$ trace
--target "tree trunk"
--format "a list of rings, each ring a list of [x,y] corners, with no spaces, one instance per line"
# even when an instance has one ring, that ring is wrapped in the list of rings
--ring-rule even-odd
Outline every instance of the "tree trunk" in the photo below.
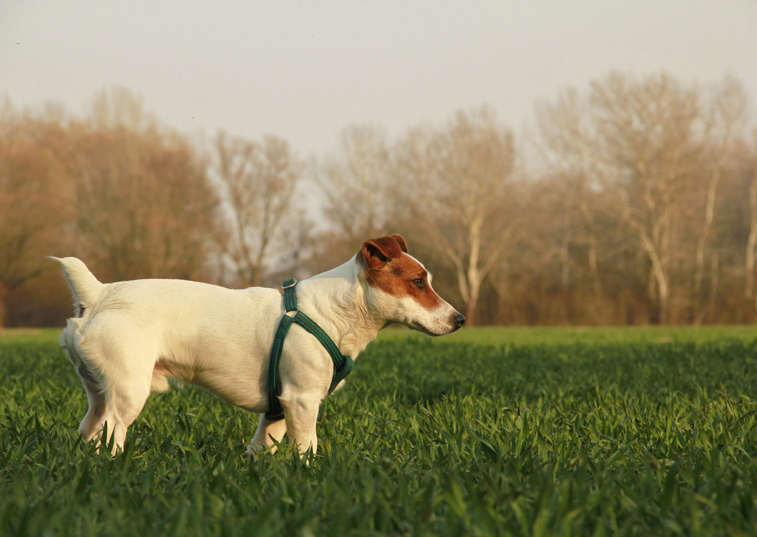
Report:
[[[478,300],[479,298],[477,289],[476,292],[471,294],[470,298],[466,304],[466,325],[470,327],[476,326],[477,322],[477,314]]]
[[[476,310],[478,303],[481,281],[481,273],[479,267],[481,243],[481,231],[483,224],[483,218],[479,216],[472,220],[469,233],[470,243],[469,264],[468,262],[467,278],[469,293],[467,302],[466,321],[469,326],[475,326],[476,322]]]
[[[0,328],[5,326],[6,316],[7,311],[6,306],[6,301],[8,286],[0,280]]]
[[[754,279],[755,257],[755,247],[757,244],[757,176],[756,174],[751,183],[749,193],[750,217],[750,228],[746,250],[745,273],[746,277],[745,292],[745,298],[751,301],[754,297]]]
[[[601,295],[601,284],[599,279],[598,268],[597,239],[594,227],[594,219],[589,207],[584,199],[580,204],[580,209],[583,216],[587,231],[588,253],[587,253],[590,276],[591,276],[594,294],[598,297]]]
[[[649,256],[652,266],[652,273],[655,279],[659,312],[659,317],[658,322],[665,325],[669,320],[669,288],[667,276],[661,259],[652,241],[645,232],[640,231],[640,237],[643,246]]]
[[[721,146],[715,168],[712,175],[708,186],[705,211],[705,218],[700,235],[697,240],[695,274],[695,293],[696,301],[700,299],[704,269],[705,253],[705,249],[714,218],[715,199],[725,156],[726,148],[728,144],[728,138],[726,138]]]

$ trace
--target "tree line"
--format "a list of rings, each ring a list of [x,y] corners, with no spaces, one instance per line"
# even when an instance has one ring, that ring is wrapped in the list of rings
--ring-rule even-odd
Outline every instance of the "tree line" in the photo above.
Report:
[[[70,313],[70,298],[54,264],[45,255],[81,257],[102,281],[161,277],[200,280],[235,287],[274,285],[291,276],[302,278],[337,265],[352,256],[366,238],[400,232],[434,275],[434,288],[465,312],[470,324],[664,324],[751,323],[757,319],[755,252],[757,245],[757,140],[745,88],[730,76],[708,87],[685,83],[665,73],[639,78],[612,72],[582,89],[566,88],[554,98],[537,102],[535,127],[518,136],[497,119],[495,111],[487,106],[457,111],[445,123],[416,125],[393,139],[378,125],[354,125],[343,129],[333,154],[305,162],[283,139],[271,135],[256,141],[220,132],[208,140],[195,140],[166,126],[146,110],[142,99],[123,87],[98,92],[84,117],[76,117],[53,103],[36,112],[14,107],[9,99],[0,100],[0,326],[60,325]]]

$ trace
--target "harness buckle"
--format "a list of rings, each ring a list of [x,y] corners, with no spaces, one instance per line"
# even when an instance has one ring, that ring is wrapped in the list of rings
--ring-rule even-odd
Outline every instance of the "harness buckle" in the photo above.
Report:
[[[282,289],[286,290],[287,289],[292,288],[298,283],[296,279],[292,278],[287,280],[282,283]]]

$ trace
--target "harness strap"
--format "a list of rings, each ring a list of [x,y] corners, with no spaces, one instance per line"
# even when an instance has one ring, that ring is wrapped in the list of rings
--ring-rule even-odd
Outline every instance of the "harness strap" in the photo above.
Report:
[[[284,418],[283,408],[279,399],[278,372],[280,359],[285,338],[292,324],[297,323],[310,333],[315,336],[331,356],[334,366],[331,384],[328,393],[332,393],[336,387],[352,370],[354,366],[353,358],[341,354],[337,346],[321,327],[305,314],[297,309],[296,293],[295,288],[297,280],[291,279],[283,282],[282,286],[284,290],[284,304],[286,312],[296,311],[295,316],[284,315],[281,320],[275,336],[271,351],[267,382],[267,386],[269,409],[265,416],[268,421],[276,421]]]

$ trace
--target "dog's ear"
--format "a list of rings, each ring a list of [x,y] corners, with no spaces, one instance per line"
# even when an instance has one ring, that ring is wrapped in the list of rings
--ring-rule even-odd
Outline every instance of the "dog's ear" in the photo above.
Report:
[[[400,247],[402,252],[407,253],[408,253],[408,249],[406,243],[404,239],[401,235],[397,234],[393,234],[392,237],[397,242]]]
[[[407,251],[403,239],[399,235],[395,235],[402,241],[401,243],[393,236],[382,237],[377,239],[371,239],[364,242],[361,253],[367,266],[377,270],[393,259],[401,257],[403,251]]]

